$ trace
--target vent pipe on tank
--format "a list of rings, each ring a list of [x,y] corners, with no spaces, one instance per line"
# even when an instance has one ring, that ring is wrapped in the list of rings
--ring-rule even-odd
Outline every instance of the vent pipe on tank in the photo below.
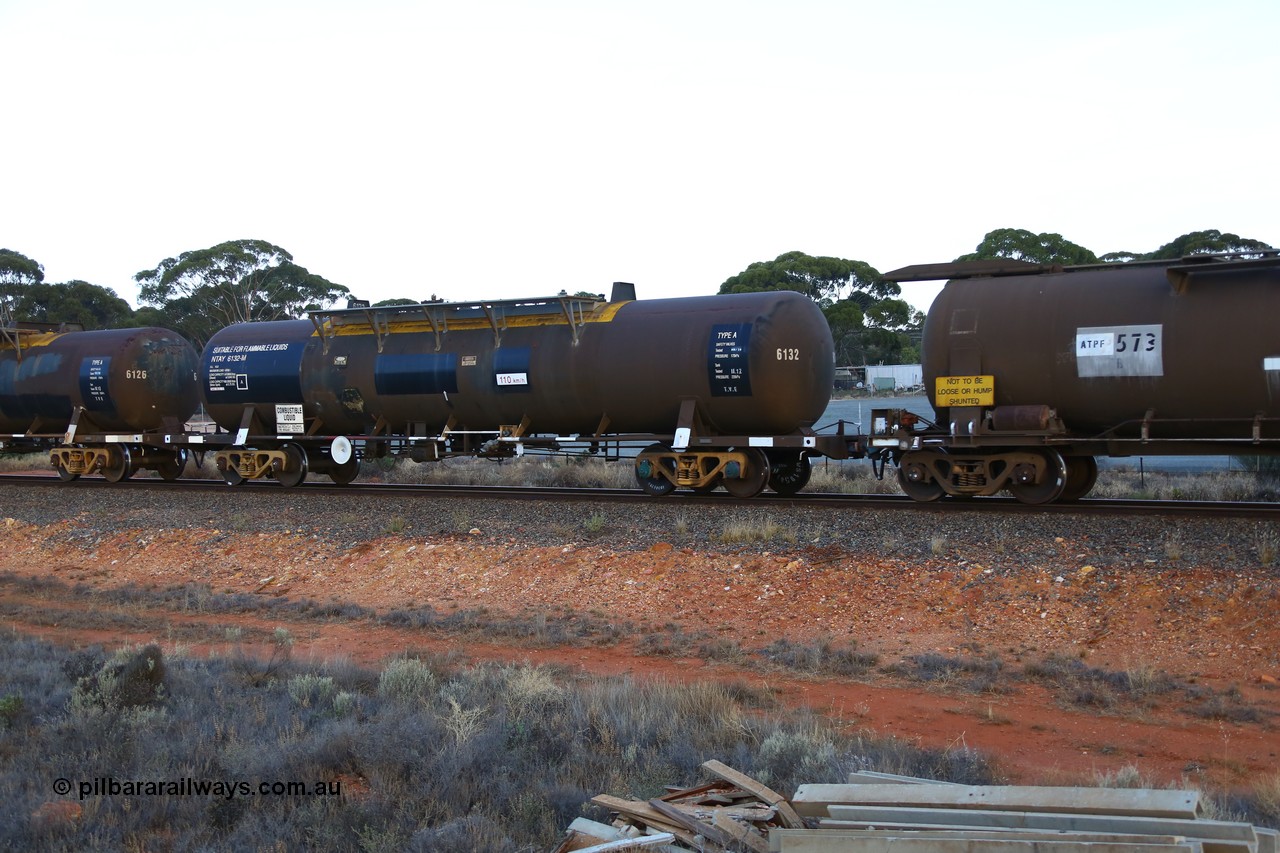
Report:
[[[637,297],[634,283],[622,282],[613,282],[611,296],[609,301],[613,303],[628,301],[635,301]]]

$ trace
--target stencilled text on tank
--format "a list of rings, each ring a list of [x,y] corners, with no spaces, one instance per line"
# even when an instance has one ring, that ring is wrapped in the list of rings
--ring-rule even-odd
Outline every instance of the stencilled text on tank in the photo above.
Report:
[[[752,324],[740,324],[717,324],[712,327],[708,349],[708,376],[711,396],[751,396],[749,368],[750,339]]]
[[[292,401],[300,396],[299,376],[301,356],[306,345],[306,341],[221,345],[207,348],[204,356],[204,371],[207,391],[222,403],[235,402],[248,402],[254,399]]]
[[[109,387],[109,379],[111,371],[111,357],[86,357],[81,361],[80,376],[80,388],[83,404],[88,411],[109,412],[113,410]]]
[[[1163,377],[1162,344],[1162,324],[1078,328],[1074,339],[1078,378],[1115,377]]]

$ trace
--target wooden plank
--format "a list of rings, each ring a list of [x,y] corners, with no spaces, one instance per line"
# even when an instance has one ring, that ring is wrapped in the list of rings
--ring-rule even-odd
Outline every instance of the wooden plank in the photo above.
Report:
[[[631,821],[636,822],[660,832],[669,832],[685,843],[694,844],[694,837],[683,826],[672,821],[643,801],[625,800],[614,796],[601,794],[592,798],[590,802],[605,807]]]
[[[614,840],[624,837],[622,831],[616,827],[581,817],[577,817],[570,823],[569,829],[588,835],[592,835],[603,841]]]
[[[660,813],[653,809],[646,801],[628,800],[605,794],[600,794],[590,799],[591,803],[607,808],[616,813],[629,817],[636,817],[642,820],[653,818],[661,822],[667,822]]]
[[[725,780],[718,779],[709,783],[691,788],[678,788],[671,786],[666,786],[668,793],[659,798],[669,802],[693,799],[700,800],[707,797],[726,799],[732,799],[732,795],[736,793],[741,797],[750,796],[749,792],[743,791]]]
[[[1116,789],[1077,787],[987,786],[869,784],[809,784],[800,786],[791,802],[798,814],[809,816],[825,816],[830,805],[851,804],[909,806],[936,808],[1079,813],[1194,819],[1200,812],[1199,791],[1147,789]]]
[[[832,805],[831,817],[836,820],[844,820],[976,827],[1067,830],[1073,831],[1171,835],[1202,841],[1207,853],[1238,853],[1241,849],[1258,850],[1258,837],[1252,824],[1235,822],[1137,817],[1118,815],[1096,815],[988,810],[937,809],[902,807]]]
[[[732,806],[715,806],[690,804],[679,802],[673,803],[663,800],[670,806],[701,821],[711,821],[717,813],[723,814],[728,817],[738,821],[753,822],[766,822],[773,819],[777,813],[776,807],[759,803],[749,806],[742,805]]]
[[[704,822],[684,813],[670,804],[658,799],[649,800],[650,806],[664,816],[670,821],[720,847],[726,849],[734,845],[736,839],[710,823]]]
[[[745,847],[756,853],[768,853],[769,847],[766,838],[753,830],[747,825],[737,822],[723,812],[717,811],[713,819],[713,824],[719,829],[732,837],[739,847]]]
[[[764,802],[777,807],[779,820],[786,827],[800,828],[804,826],[804,821],[784,797],[756,780],[716,760],[708,760],[701,765],[703,769],[750,792]]]
[[[576,851],[576,853],[600,853],[658,847],[674,841],[676,837],[670,833],[660,833],[655,835],[642,836],[634,838],[627,838],[610,841],[594,846]]]
[[[1258,853],[1280,853],[1280,831],[1268,828],[1255,827],[1255,831],[1258,841]]]
[[[580,817],[571,822],[565,838],[551,853],[577,853],[583,849],[608,841],[617,840],[625,837],[621,831],[615,827]]]
[[[903,835],[890,838],[866,837],[856,833],[827,830],[793,830],[779,829],[770,832],[770,852],[775,853],[997,853],[1191,853],[1200,849],[1195,843],[1137,845],[1130,843],[1115,844],[1063,841],[1014,840],[970,840],[962,838],[914,838]]]

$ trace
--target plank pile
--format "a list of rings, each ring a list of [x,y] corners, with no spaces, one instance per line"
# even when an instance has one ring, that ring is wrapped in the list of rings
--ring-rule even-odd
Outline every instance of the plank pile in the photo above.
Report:
[[[717,761],[702,765],[717,780],[700,787],[676,790],[653,800],[627,800],[602,794],[591,801],[617,815],[610,826],[579,818],[555,853],[595,853],[647,849],[672,853],[689,850],[724,853],[1028,853],[1278,853],[1280,833],[1246,823],[1205,819],[1198,791],[1185,790],[1012,786],[968,786],[867,771],[851,774],[848,784],[802,784],[790,802],[760,783]]]
[[[617,815],[611,826],[578,818],[570,826],[569,836],[553,853],[598,853],[649,848],[660,851],[703,851],[707,853],[769,853],[768,832],[781,826],[799,830],[806,825],[782,796],[755,780],[718,761],[708,761],[701,766],[716,779],[708,784],[693,788],[673,790],[661,797],[648,800],[628,800],[604,794],[594,797],[590,802],[607,808]]]
[[[848,785],[801,785],[791,802],[798,813],[816,823],[816,828],[773,831],[770,835],[771,853],[860,853],[868,851],[954,853],[1120,853],[1125,850],[1140,853],[1275,853],[1278,833],[1249,824],[1203,819],[1199,792],[1187,790],[1113,789],[1079,787],[965,786],[880,774],[854,774]]]

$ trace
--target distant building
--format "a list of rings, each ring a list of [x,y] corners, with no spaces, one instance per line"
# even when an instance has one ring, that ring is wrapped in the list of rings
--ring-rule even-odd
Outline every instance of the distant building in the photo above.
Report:
[[[872,393],[903,393],[923,390],[923,377],[921,364],[905,364],[901,365],[877,365],[836,367],[834,385],[834,390],[857,390],[862,389]]]

